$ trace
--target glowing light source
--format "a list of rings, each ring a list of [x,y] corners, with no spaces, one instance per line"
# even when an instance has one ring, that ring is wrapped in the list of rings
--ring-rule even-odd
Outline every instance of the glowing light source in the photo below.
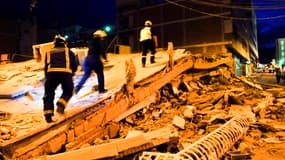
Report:
[[[112,27],[108,25],[104,27],[104,30],[107,32],[111,32],[112,31]]]

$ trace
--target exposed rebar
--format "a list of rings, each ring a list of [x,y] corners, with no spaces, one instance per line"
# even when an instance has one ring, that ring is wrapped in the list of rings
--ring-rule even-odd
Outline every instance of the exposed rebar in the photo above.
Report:
[[[194,143],[188,146],[176,154],[177,155],[179,159],[200,160],[217,160],[223,156],[225,152],[227,152],[236,142],[238,140],[246,133],[252,119],[250,115],[251,114],[244,114],[242,115],[236,116],[229,121],[225,124],[220,127],[206,136],[200,139]]]
[[[139,160],[161,160],[165,159],[170,160],[186,160],[184,159],[191,160],[217,160],[223,156],[248,130],[250,124],[253,120],[253,117],[251,113],[245,113],[236,116],[223,125],[212,132],[206,136],[200,139],[194,143],[188,146],[176,154],[159,153],[149,152],[144,152],[139,158]]]

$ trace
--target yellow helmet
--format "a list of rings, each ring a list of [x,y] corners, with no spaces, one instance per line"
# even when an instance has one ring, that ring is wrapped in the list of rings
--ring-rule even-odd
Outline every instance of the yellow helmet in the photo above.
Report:
[[[93,33],[93,37],[98,37],[103,38],[107,36],[107,33],[105,31],[101,30],[97,30]]]

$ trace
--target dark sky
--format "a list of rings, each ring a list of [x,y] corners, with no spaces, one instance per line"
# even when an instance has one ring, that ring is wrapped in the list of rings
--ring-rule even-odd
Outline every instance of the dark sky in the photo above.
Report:
[[[84,27],[95,27],[106,24],[114,24],[115,20],[115,0],[34,0],[37,2],[35,7],[33,8],[33,12],[37,17],[38,23],[45,25],[51,25],[56,22],[63,26],[67,25],[81,25]],[[23,17],[27,16],[30,12],[29,11],[29,6],[32,0],[0,0],[0,17],[3,18]]]
[[[43,24],[52,22],[56,20],[63,25],[72,25],[76,24],[85,27],[96,27],[102,25],[114,23],[115,19],[115,0],[103,0],[105,1],[97,0],[38,0],[37,8],[38,22]]]
[[[36,6],[34,9],[34,14],[36,14],[38,23],[44,27],[48,27],[57,25],[62,26],[78,25],[89,28],[95,28],[102,27],[109,24],[115,24],[115,0],[37,0]],[[285,37],[285,0],[253,0],[257,17],[258,37],[260,59],[261,63],[265,63],[270,62],[274,58],[275,52],[275,45],[276,39]],[[32,0],[0,0],[0,18],[7,18],[15,16],[19,17],[23,16],[24,17],[29,14],[29,6]]]
[[[285,36],[285,0],[254,0],[256,8],[255,12],[257,17],[258,40],[259,45],[260,63],[267,63],[271,62],[271,60],[275,58],[275,53],[276,39],[279,38],[284,38]],[[260,8],[263,7],[263,9],[257,9]]]
[[[91,27],[99,27],[103,25],[114,24],[115,20],[115,0],[103,0],[105,1],[97,0],[38,0],[36,12],[38,19],[38,23],[47,25],[52,22],[57,21],[62,25],[75,25],[75,24],[90,28]]]

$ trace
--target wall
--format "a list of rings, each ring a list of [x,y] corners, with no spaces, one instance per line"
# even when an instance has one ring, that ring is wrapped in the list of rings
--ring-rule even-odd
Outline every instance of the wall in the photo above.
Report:
[[[258,60],[255,15],[253,11],[239,9],[235,10],[228,7],[210,6],[199,3],[193,3],[186,0],[175,1],[177,4],[167,3],[159,3],[156,5],[150,5],[142,7],[129,5],[128,7],[120,6],[117,18],[118,34],[119,39],[117,44],[130,45],[132,52],[141,52],[141,47],[138,39],[140,30],[143,26],[145,20],[151,20],[153,23],[153,30],[158,36],[158,48],[166,49],[168,42],[173,42],[175,48],[180,48],[191,49],[191,52],[196,52],[200,53],[204,52],[202,48],[186,48],[192,45],[217,43],[222,42],[232,42],[227,45],[227,49],[239,59],[239,63],[245,64],[249,62],[255,66]],[[237,19],[226,19],[222,17],[243,17],[249,20]],[[237,0],[223,0],[228,3],[235,2]],[[245,5],[251,4],[251,0],[247,0]],[[139,0],[137,0],[137,4],[141,4]],[[218,16],[212,16],[212,14],[216,14]],[[132,5],[136,2],[133,0]],[[210,14],[203,14],[205,13],[212,13]],[[220,52],[224,52],[222,49]]]

